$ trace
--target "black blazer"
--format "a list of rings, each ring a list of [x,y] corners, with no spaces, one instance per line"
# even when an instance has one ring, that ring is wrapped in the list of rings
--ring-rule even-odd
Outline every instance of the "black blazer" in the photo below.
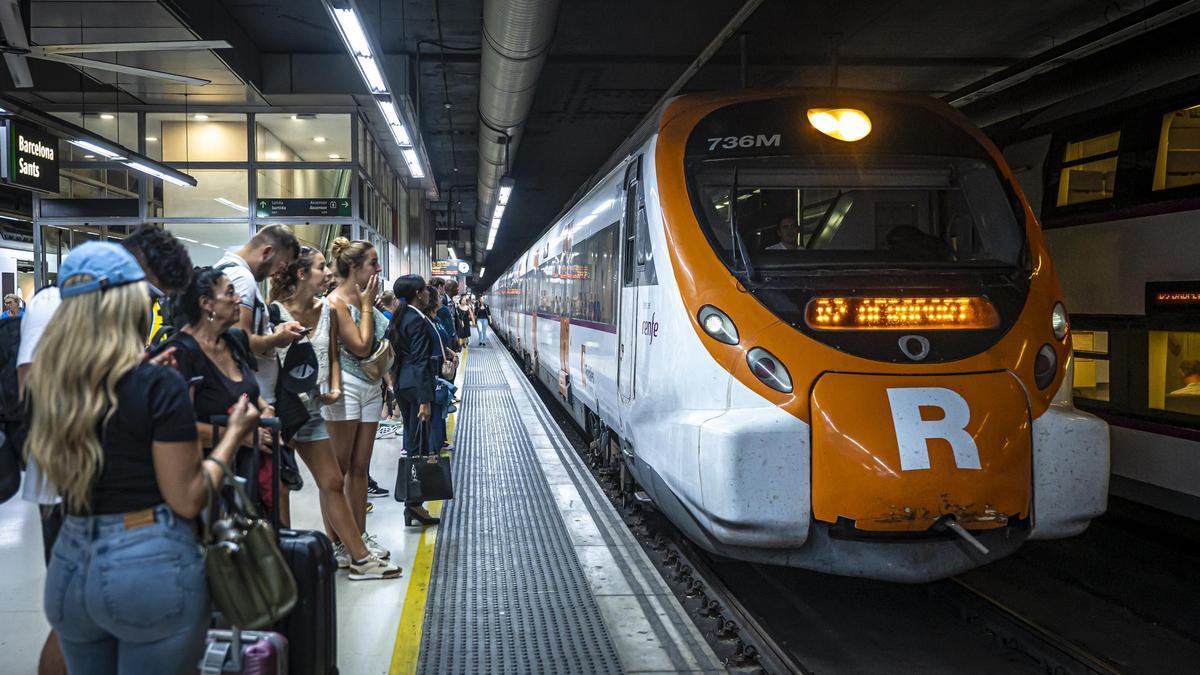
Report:
[[[415,308],[407,307],[402,316],[396,318],[392,340],[392,345],[396,356],[393,368],[394,380],[394,393],[398,399],[418,403],[432,403],[435,383],[430,366],[430,362],[433,346],[430,341],[429,324],[421,313]]]

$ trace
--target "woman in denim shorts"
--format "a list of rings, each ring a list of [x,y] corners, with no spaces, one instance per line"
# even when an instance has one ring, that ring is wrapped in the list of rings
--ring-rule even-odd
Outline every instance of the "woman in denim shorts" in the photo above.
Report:
[[[202,454],[187,384],[176,370],[144,361],[144,341],[150,325],[150,288],[136,259],[116,243],[89,242],[75,249],[58,270],[62,302],[40,343],[28,380],[31,427],[26,446],[29,456],[63,497],[66,516],[53,550],[44,588],[44,611],[59,638],[69,671],[76,675],[193,672],[202,651],[210,615],[203,557],[193,520],[207,501],[206,479],[219,482],[222,470]],[[258,412],[246,397],[232,408],[228,432],[209,455],[228,464],[242,439],[257,428]]]
[[[271,279],[271,301],[279,308],[282,321],[298,321],[309,330],[306,339],[310,341],[317,356],[317,382],[320,388],[308,394],[306,404],[310,419],[293,436],[292,441],[299,455],[312,472],[318,488],[321,512],[330,529],[339,568],[350,568],[350,580],[390,579],[401,576],[401,567],[382,560],[370,551],[361,529],[356,522],[344,489],[345,482],[337,460],[323,414],[324,407],[338,402],[343,397],[341,369],[337,354],[337,339],[331,336],[330,306],[318,294],[327,286],[332,274],[321,252],[303,246],[297,260]],[[280,349],[280,361],[284,361],[287,349]]]

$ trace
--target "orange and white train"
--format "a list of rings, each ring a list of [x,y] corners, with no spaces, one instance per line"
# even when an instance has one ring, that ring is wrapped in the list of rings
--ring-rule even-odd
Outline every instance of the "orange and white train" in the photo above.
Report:
[[[930,98],[836,89],[684,95],[665,104],[626,142],[576,202],[495,282],[490,291],[496,330],[583,425],[616,437],[625,471],[663,513],[700,546],[723,556],[908,583],[942,578],[1007,555],[1029,540],[1077,535],[1107,507],[1110,439],[1106,423],[1071,406],[1071,337],[1061,292],[1037,222],[1003,157],[986,137],[953,109]]]

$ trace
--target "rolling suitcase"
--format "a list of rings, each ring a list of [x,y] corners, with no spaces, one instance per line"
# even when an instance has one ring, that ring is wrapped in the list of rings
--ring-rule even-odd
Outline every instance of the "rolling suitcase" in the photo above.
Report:
[[[281,550],[293,574],[299,593],[298,601],[290,614],[275,628],[288,637],[291,645],[291,675],[337,675],[337,627],[335,582],[337,570],[332,544],[326,535],[320,532],[284,529],[279,531]]]
[[[200,675],[218,675],[224,673],[234,673],[244,675],[286,675],[288,671],[288,644],[286,638],[276,632],[256,631],[244,631],[234,628],[230,630],[209,630],[208,641],[200,669]]]

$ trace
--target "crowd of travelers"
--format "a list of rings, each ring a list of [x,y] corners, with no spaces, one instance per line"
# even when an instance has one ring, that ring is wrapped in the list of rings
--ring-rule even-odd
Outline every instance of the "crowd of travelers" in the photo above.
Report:
[[[259,506],[278,515],[277,528],[290,524],[289,493],[302,486],[296,455],[311,473],[336,565],[354,581],[399,578],[402,572],[386,546],[366,527],[371,498],[390,494],[369,477],[375,441],[402,430],[404,454],[413,458],[452,451],[446,419],[457,407],[455,376],[471,335],[486,345],[490,310],[484,298],[461,292],[456,281],[405,274],[383,289],[378,251],[368,242],[336,238],[327,253],[301,244],[287,227],[273,224],[210,267],[194,267],[184,246],[167,231],[146,225],[121,242],[89,242],[75,248],[60,265],[55,282],[24,303],[15,294],[4,297],[4,320],[21,318],[16,381],[22,395],[25,469],[22,496],[40,506],[47,573],[43,607],[53,630],[43,649],[40,672],[101,673],[194,673],[215,615],[209,600],[202,518],[223,496],[228,473],[241,477]],[[406,526],[438,524],[421,501],[404,502]]]

